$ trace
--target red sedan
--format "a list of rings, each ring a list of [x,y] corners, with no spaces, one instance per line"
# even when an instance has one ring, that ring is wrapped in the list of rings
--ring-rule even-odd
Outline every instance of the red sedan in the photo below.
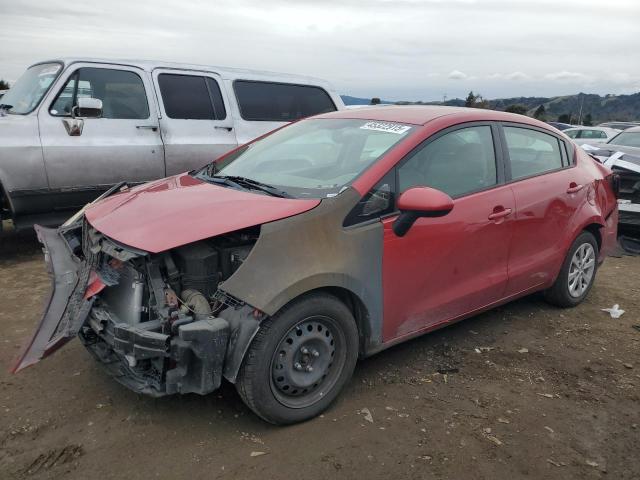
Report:
[[[76,335],[116,379],[133,390],[155,396],[193,392],[205,395],[219,387],[223,377],[235,384],[247,405],[266,421],[289,424],[318,415],[334,400],[349,379],[358,360],[397,343],[540,290],[550,302],[563,308],[577,305],[590,293],[598,266],[615,243],[617,219],[615,183],[610,171],[575,146],[561,132],[528,117],[486,110],[439,107],[384,107],[328,113],[292,124],[236,150],[200,170],[133,188],[118,188],[57,230],[37,228],[55,279],[53,294],[40,326],[15,366],[16,371],[38,361]]]

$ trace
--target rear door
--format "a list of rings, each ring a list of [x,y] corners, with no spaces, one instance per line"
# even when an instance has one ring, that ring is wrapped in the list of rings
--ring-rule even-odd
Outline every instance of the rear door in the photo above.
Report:
[[[516,124],[505,124],[502,129],[503,133],[508,178],[515,198],[515,218],[512,244],[509,257],[509,280],[506,295],[514,295],[547,284],[551,281],[560,267],[566,253],[567,236],[564,232],[571,231],[572,221],[578,208],[585,202],[589,187],[589,179],[573,164],[572,151],[562,139],[542,129]]]
[[[55,203],[61,202],[66,204],[51,207],[80,207],[97,196],[99,192],[120,181],[141,182],[165,176],[163,144],[158,129],[158,118],[152,87],[145,72],[134,67],[106,64],[80,63],[68,69],[46,101],[45,108],[40,109],[38,116],[43,152],[50,189],[58,194],[51,197]],[[103,106],[102,118],[88,118],[83,120],[81,135],[73,136],[68,133],[63,122],[71,118],[71,111],[81,96],[101,99]]]
[[[161,112],[160,125],[165,148],[165,155],[168,175],[179,173],[203,166],[236,147],[237,143],[233,119],[226,94],[219,76],[215,73],[166,69],[156,69],[153,73],[154,82],[157,89]]]
[[[442,218],[419,218],[404,237],[397,237],[392,228],[395,216],[384,219],[383,287],[384,293],[384,318],[383,337],[385,342],[426,329],[485,307],[503,298],[507,282],[507,262],[513,224],[514,199],[511,188],[503,182],[497,126],[489,124],[466,125],[449,130],[429,141],[397,167],[399,193],[413,186],[429,186],[445,192],[454,198],[454,209]]]

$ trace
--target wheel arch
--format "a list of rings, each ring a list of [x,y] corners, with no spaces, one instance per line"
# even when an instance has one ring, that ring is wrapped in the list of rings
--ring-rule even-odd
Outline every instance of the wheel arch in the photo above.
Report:
[[[356,293],[349,289],[342,286],[326,286],[310,290],[299,296],[291,300],[291,303],[301,297],[300,296],[317,293],[327,293],[335,297],[347,306],[356,321],[356,326],[358,330],[359,342],[359,355],[362,356],[366,354],[368,344],[371,338],[371,328],[369,312],[364,302]]]
[[[371,336],[375,328],[369,310],[360,296],[352,290],[346,287],[333,284],[328,284],[301,291],[284,303],[272,314],[267,314],[271,317],[278,314],[282,309],[306,296],[318,293],[326,293],[335,297],[349,309],[355,319],[359,342],[359,357],[367,356],[377,341]],[[261,326],[256,323],[253,313],[255,308],[248,305],[239,310],[235,310],[229,315],[220,315],[231,323],[232,331],[232,341],[227,352],[224,369],[224,375],[231,383],[235,383],[239,371],[250,345]]]
[[[586,231],[590,233],[595,237],[598,247],[598,251],[602,251],[602,245],[603,239],[601,230],[604,226],[598,223],[590,223],[583,228],[574,238],[575,239],[582,231]]]

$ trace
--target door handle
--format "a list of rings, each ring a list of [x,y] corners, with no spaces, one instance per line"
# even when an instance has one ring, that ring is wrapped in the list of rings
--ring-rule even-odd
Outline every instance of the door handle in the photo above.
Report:
[[[497,220],[505,217],[511,214],[513,209],[509,208],[505,208],[496,211],[494,208],[494,212],[488,216],[489,221],[490,220]]]
[[[138,125],[137,124],[136,129],[143,130],[150,130],[154,131],[154,132],[158,130],[158,127],[154,125]]]
[[[567,188],[566,193],[570,194],[578,192],[584,188],[584,185],[580,184],[576,184],[575,182],[571,182],[568,189]]]
[[[229,126],[214,126],[215,129],[223,129],[230,132],[231,130],[232,132],[233,127]]]

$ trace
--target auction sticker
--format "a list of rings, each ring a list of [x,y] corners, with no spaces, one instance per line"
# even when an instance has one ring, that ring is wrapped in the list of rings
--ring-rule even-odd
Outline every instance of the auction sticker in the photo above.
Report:
[[[398,134],[402,134],[408,131],[412,127],[395,123],[374,121],[370,121],[360,127],[362,129],[379,131]]]

